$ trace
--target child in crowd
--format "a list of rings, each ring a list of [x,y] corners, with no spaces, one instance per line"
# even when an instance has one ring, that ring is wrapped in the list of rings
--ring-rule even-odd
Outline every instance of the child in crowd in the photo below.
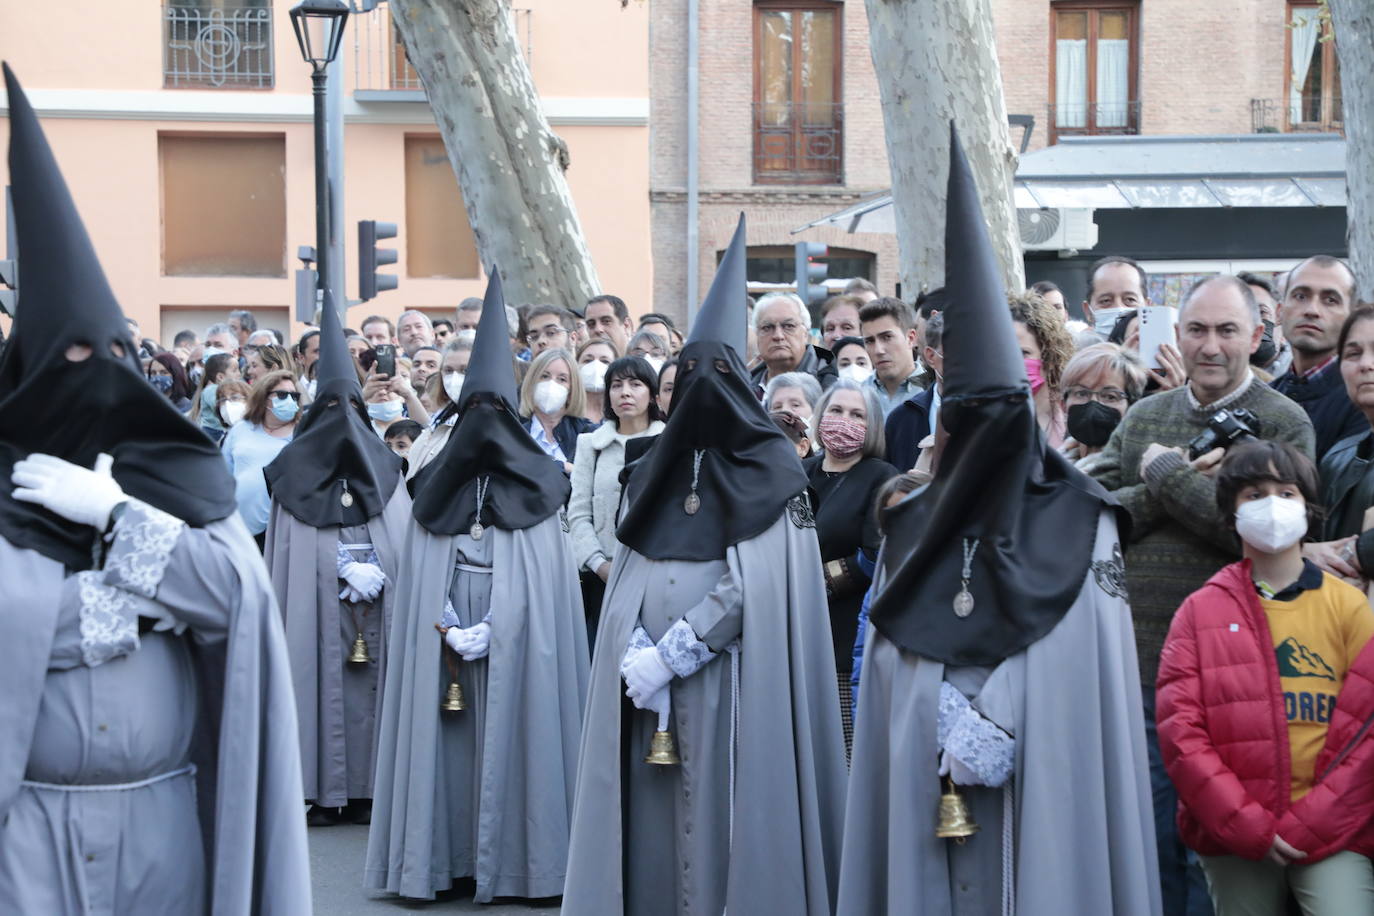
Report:
[[[394,453],[402,457],[403,461],[407,459],[411,446],[420,435],[423,430],[418,422],[408,419],[396,420],[387,428],[384,435],[384,440]]]
[[[1165,765],[1178,793],[1180,835],[1200,855],[1217,916],[1236,914],[1284,914],[1290,891],[1306,915],[1374,913],[1374,729],[1374,646],[1374,612],[1360,590],[1322,571],[1302,556],[1302,543],[1317,516],[1317,473],[1311,461],[1285,442],[1253,441],[1231,447],[1217,471],[1216,501],[1241,540],[1244,559],[1224,568],[1185,601],[1174,618],[1161,657],[1158,685],[1158,735]]]

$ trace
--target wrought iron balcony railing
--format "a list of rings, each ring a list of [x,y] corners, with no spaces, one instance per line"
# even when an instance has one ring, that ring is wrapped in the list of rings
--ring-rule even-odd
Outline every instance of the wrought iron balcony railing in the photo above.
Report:
[[[183,88],[271,89],[274,85],[272,11],[270,6],[211,6],[201,3],[168,3],[163,9],[164,53],[164,88]]]
[[[1253,133],[1302,132],[1340,132],[1343,128],[1340,96],[1303,96],[1295,102],[1287,99],[1251,99],[1250,106]]]
[[[350,17],[349,29],[352,33],[356,92],[424,92],[421,80],[407,58],[404,46],[395,28],[387,4]],[[533,10],[526,8],[513,8],[511,12],[518,37],[521,41],[527,64],[533,67]]]
[[[754,176],[757,183],[835,184],[843,181],[843,134],[844,106],[840,103],[754,103],[753,108],[754,150]]]
[[[1135,101],[1108,103],[1073,103],[1048,106],[1048,123],[1052,136],[1105,135],[1134,135],[1140,132],[1140,101]]]

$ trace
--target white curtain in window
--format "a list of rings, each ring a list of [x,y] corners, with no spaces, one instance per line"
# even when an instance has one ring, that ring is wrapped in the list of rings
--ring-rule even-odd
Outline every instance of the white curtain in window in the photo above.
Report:
[[[1056,43],[1056,127],[1079,128],[1086,126],[1087,87],[1086,72],[1087,41],[1082,39],[1058,39]]]
[[[1317,15],[1317,7],[1295,10],[1292,24],[1289,30],[1291,37],[1290,108],[1289,123],[1303,122],[1302,95],[1303,86],[1306,82],[1313,55],[1320,33],[1320,21]]]
[[[1128,125],[1129,41],[1124,39],[1098,39],[1097,46],[1096,86],[1097,92],[1097,126],[1104,128],[1124,128]]]

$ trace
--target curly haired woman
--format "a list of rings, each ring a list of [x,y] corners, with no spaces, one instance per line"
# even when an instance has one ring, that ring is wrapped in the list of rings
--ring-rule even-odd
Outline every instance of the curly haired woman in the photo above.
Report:
[[[1036,294],[1008,295],[1009,308],[1033,393],[1036,418],[1051,448],[1061,449],[1066,436],[1066,421],[1060,388],[1063,370],[1074,353],[1073,340],[1057,310]]]

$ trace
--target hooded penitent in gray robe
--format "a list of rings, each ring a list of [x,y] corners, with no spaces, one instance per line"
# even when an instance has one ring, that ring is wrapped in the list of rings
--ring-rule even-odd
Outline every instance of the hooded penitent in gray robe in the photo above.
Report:
[[[939,916],[1005,913],[1003,892],[1016,913],[1149,916],[1161,910],[1136,657],[1116,523],[1111,510],[1104,509],[1099,518],[1090,571],[1077,599],[1051,632],[993,668],[953,667],[901,650],[874,628],[868,628],[861,695],[857,709],[838,913],[859,916],[886,913]],[[1015,740],[1011,778],[1002,788],[959,786],[979,831],[962,844],[934,836],[942,784],[937,772],[941,747],[939,728],[942,680],[957,688],[980,714]],[[1012,809],[1011,825],[1003,823],[1004,805]],[[945,605],[930,612],[953,614]]]
[[[650,560],[622,545],[614,559],[592,669],[592,685],[578,771],[578,793],[563,913],[578,916],[745,913],[828,914],[834,909],[846,771],[833,658],[814,522],[799,496],[765,533],[728,547],[724,561]],[[636,626],[657,643],[677,620],[685,620],[714,655],[692,675],[671,680],[671,724],[681,765],[657,766],[643,762],[658,718],[626,701],[619,667]]]
[[[417,523],[409,527],[392,631],[379,731],[378,761],[365,876],[366,886],[417,898],[431,898],[461,877],[475,877],[478,903],[500,896],[537,898],[563,892],[576,758],[588,678],[586,632],[576,572],[559,512],[526,529],[487,528],[478,541],[468,535],[436,536]],[[486,658],[466,663],[446,648],[436,628],[448,603],[452,608],[447,624],[471,628],[490,614],[490,651]],[[453,671],[462,688],[468,708],[460,712],[440,712]]]
[[[278,602],[282,609],[299,721],[304,798],[326,808],[342,807],[352,800],[371,798],[375,763],[376,721],[384,675],[388,633],[397,591],[401,541],[410,522],[410,499],[405,487],[397,485],[383,513],[361,525],[319,528],[307,525],[274,502],[267,532],[265,555]],[[345,554],[353,561],[378,563],[387,577],[380,594],[372,601],[348,601],[338,597],[345,584],[338,576],[339,557]],[[357,634],[362,633],[371,660],[365,663],[347,663]]]
[[[117,523],[104,567],[69,575],[62,564],[0,538],[0,811],[0,912],[20,914],[217,914],[298,916],[312,911],[291,681],[275,602],[256,546],[235,514],[197,529],[133,499]],[[151,629],[154,620],[167,620],[185,631]]]

